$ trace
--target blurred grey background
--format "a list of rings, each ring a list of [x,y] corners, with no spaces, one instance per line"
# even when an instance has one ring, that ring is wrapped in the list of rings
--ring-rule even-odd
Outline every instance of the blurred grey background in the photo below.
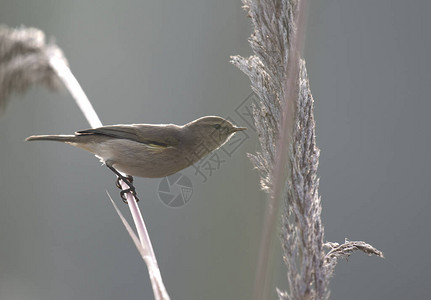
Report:
[[[384,260],[358,253],[337,266],[331,285],[332,299],[429,299],[431,295],[429,242],[430,232],[429,148],[431,137],[428,118],[431,107],[428,93],[430,82],[430,3],[426,1],[374,0],[323,0],[310,2],[305,50],[312,91],[316,102],[317,142],[321,150],[320,178],[326,240],[341,242],[346,238],[367,241],[386,253]],[[26,137],[33,134],[70,133],[89,126],[67,92],[53,93],[37,86],[24,95],[15,95],[0,122],[0,300],[103,299],[153,299],[146,268],[106,196],[106,189],[120,202],[114,183],[115,177],[90,154],[66,145],[54,143],[23,143]],[[228,62],[231,54],[251,55],[247,40],[251,32],[251,25],[238,0],[134,1],[60,1],[1,0],[0,5],[0,22],[9,26],[25,25],[40,28],[63,49],[74,73],[88,95],[104,124],[129,123],[185,123],[203,115],[230,117],[237,125],[247,125],[234,111],[251,94],[248,78]],[[255,133],[249,129],[249,137],[230,157],[219,151],[223,161],[204,184],[192,168],[183,172],[193,183],[193,193],[187,204],[179,208],[169,208],[158,199],[158,179],[137,179],[140,206],[150,233],[165,283],[172,299],[247,299],[251,297],[265,196],[258,188],[258,176],[244,154],[257,150]],[[275,280],[283,288],[284,270],[281,266]],[[127,206],[120,205],[125,215],[129,215]]]

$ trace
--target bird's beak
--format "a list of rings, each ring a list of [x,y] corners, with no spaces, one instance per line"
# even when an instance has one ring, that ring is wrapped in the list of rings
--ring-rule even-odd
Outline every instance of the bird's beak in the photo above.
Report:
[[[235,127],[234,129],[233,127],[233,132],[242,131],[248,129],[245,127]]]

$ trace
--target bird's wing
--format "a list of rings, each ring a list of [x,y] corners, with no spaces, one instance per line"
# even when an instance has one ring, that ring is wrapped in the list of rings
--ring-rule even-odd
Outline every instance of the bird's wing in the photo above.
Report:
[[[103,135],[119,139],[126,139],[156,147],[173,147],[178,144],[180,131],[178,126],[174,125],[158,125],[136,124],[131,125],[119,125],[105,126],[97,128],[84,130],[76,132],[77,135],[89,135],[87,134]]]

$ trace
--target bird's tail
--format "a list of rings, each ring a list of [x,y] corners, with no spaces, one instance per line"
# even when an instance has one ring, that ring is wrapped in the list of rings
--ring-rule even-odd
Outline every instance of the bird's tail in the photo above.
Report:
[[[25,141],[42,140],[57,141],[61,142],[70,143],[76,142],[77,137],[73,135],[33,135],[35,136],[31,136],[25,139]]]

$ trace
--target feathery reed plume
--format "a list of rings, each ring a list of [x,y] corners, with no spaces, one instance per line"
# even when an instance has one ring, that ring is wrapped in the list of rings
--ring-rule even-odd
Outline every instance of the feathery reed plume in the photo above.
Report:
[[[363,242],[347,242],[341,246],[334,243],[324,243],[324,231],[321,219],[321,203],[318,191],[319,181],[317,174],[320,152],[315,142],[314,102],[310,89],[304,60],[300,59],[304,30],[305,0],[242,0],[245,8],[252,20],[254,29],[249,41],[255,55],[248,58],[233,56],[231,62],[250,78],[252,89],[260,97],[260,103],[254,107],[254,121],[257,129],[261,151],[249,156],[253,164],[261,173],[261,188],[269,194],[267,212],[265,218],[255,291],[255,299],[266,299],[270,297],[268,287],[269,268],[268,263],[271,244],[270,233],[265,227],[276,230],[275,221],[279,207],[277,198],[284,199],[281,240],[284,253],[283,257],[287,267],[288,292],[276,290],[280,299],[290,300],[309,299],[329,299],[329,281],[338,258],[348,256],[355,250],[359,250],[382,257],[383,253]],[[327,254],[324,250],[325,246],[332,248]],[[288,149],[288,153],[283,152]]]
[[[67,62],[61,50],[53,43],[46,44],[44,33],[38,29],[21,27],[16,29],[4,26],[0,26],[0,112],[4,111],[13,92],[25,92],[32,84],[41,84],[53,90],[58,90],[62,85],[61,81],[52,67],[49,62],[51,57],[56,57],[61,60],[67,65]]]

